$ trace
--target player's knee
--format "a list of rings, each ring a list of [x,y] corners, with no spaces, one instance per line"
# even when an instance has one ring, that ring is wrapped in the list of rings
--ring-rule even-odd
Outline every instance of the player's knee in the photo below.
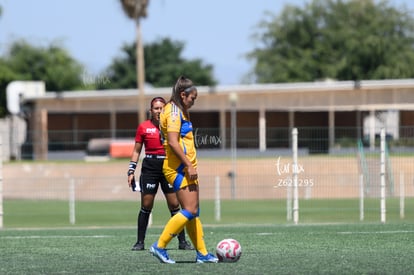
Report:
[[[181,212],[188,220],[191,220],[197,216],[193,215],[195,214],[186,209],[182,209]]]
[[[196,209],[193,209],[190,211],[193,216],[194,217],[198,217],[199,215],[199,211],[200,213],[199,208],[194,208]]]
[[[151,211],[153,208],[153,203],[148,203],[142,202],[141,204],[141,208],[144,209]]]

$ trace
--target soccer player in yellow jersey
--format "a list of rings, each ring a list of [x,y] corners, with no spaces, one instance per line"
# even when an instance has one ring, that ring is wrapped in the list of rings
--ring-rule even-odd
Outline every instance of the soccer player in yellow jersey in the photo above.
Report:
[[[180,76],[173,88],[171,99],[165,106],[160,116],[160,127],[163,139],[166,155],[163,166],[163,171],[167,180],[173,187],[175,191],[182,210],[171,218],[167,223],[157,242],[155,242],[151,247],[149,251],[163,263],[175,263],[175,261],[169,258],[166,248],[169,242],[185,227],[190,238],[197,252],[196,259],[196,263],[217,263],[218,259],[212,254],[208,252],[203,238],[204,236],[202,225],[199,216],[199,189],[196,152],[190,117],[188,110],[192,107],[197,97],[197,90],[192,81],[184,76]]]

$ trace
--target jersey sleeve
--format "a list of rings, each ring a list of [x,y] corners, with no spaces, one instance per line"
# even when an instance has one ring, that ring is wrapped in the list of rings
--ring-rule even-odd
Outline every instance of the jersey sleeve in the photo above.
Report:
[[[181,126],[180,113],[181,111],[173,104],[172,103],[171,108],[165,115],[166,120],[167,132],[175,132],[179,133],[180,131]]]
[[[144,140],[144,133],[145,133],[144,129],[143,124],[140,124],[137,128],[136,132],[135,141],[136,143],[140,143],[143,144]]]

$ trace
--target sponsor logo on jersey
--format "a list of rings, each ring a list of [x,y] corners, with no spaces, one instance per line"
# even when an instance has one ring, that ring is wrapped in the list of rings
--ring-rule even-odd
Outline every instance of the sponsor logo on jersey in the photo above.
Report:
[[[147,128],[146,131],[146,133],[157,133],[157,128]]]

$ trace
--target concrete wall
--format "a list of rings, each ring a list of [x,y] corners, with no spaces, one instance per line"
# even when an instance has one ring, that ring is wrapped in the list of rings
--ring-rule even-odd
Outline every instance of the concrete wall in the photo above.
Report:
[[[2,160],[7,161],[16,159],[20,159],[21,155],[20,148],[25,140],[26,136],[26,122],[22,118],[15,116],[10,116],[0,120],[0,126],[1,148]]]

